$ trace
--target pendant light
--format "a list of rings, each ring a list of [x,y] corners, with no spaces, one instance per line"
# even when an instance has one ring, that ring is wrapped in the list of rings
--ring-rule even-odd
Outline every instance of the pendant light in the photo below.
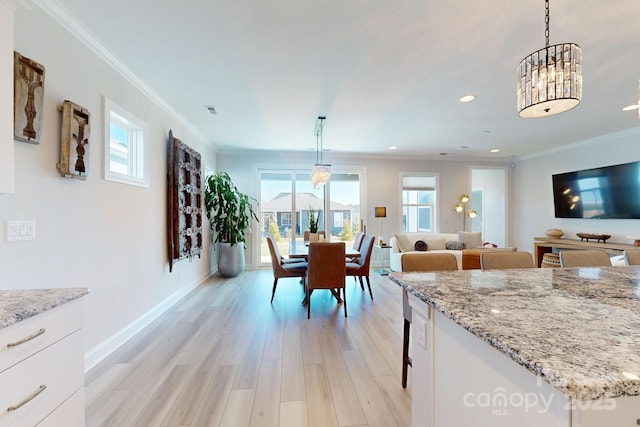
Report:
[[[324,116],[318,116],[315,129],[316,141],[316,162],[312,170],[311,178],[311,182],[314,188],[318,188],[322,185],[326,184],[329,180],[331,175],[330,164],[324,164],[322,159],[323,141],[323,134],[324,122],[327,118]]]
[[[545,47],[534,52],[523,59],[518,68],[517,99],[517,108],[520,116],[524,118],[544,117],[560,113],[571,109],[578,105],[582,96],[582,54],[581,49],[576,43],[563,43],[549,46],[549,0],[545,0]]]

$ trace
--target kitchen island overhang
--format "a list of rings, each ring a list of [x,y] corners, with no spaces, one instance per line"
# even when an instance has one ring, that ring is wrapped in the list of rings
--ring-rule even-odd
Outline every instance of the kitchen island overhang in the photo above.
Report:
[[[640,407],[640,267],[613,267],[609,268],[497,270],[491,271],[478,270],[434,273],[394,273],[389,278],[407,289],[414,312],[412,343],[413,368],[412,373],[414,426],[438,426],[453,422],[477,421],[484,418],[493,425],[512,425],[517,414],[524,418],[522,425],[571,425],[590,426],[619,415],[634,426],[640,414],[632,410],[626,415],[625,407]],[[535,396],[540,406],[526,407],[525,402]],[[558,407],[545,409],[545,397]],[[486,399],[498,401],[497,405],[485,405]]]

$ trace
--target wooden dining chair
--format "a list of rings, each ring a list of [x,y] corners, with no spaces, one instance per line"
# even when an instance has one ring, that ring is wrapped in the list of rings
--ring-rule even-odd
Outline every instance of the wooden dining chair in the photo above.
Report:
[[[522,251],[515,252],[501,251],[490,251],[481,253],[480,258],[480,266],[482,270],[495,269],[507,269],[532,268],[535,266],[531,253]]]
[[[282,257],[280,253],[274,237],[271,234],[266,237],[270,253],[274,278],[271,300],[272,304],[274,297],[278,281],[279,278],[294,277],[300,277],[304,281],[307,270],[308,264],[306,261],[291,263],[286,263],[284,265],[281,261]]]
[[[360,257],[354,262],[350,262],[346,263],[346,276],[354,276],[358,278],[362,291],[364,291],[363,276],[366,280],[371,299],[373,299],[369,276],[370,272],[370,261],[375,239],[375,236],[371,235],[364,235],[360,250]]]
[[[630,250],[625,250],[623,254],[624,255],[624,259],[625,265],[629,266],[630,265],[640,265],[640,249],[634,249]]]
[[[454,271],[458,270],[458,263],[455,255],[448,253],[421,253],[419,254],[404,254],[401,259],[403,272],[418,272],[441,271]],[[403,314],[404,320],[403,343],[402,370],[402,387],[406,388],[407,384],[408,366],[413,365],[409,353],[410,327],[412,320],[412,310],[409,303],[407,290],[403,288],[402,292],[403,296]]]
[[[308,263],[308,267],[306,273],[306,292],[307,318],[310,319],[311,303],[311,295],[314,289],[327,289],[337,292],[336,298],[339,300],[339,289],[343,290],[342,302],[344,306],[344,316],[347,317],[347,309],[345,283],[345,275],[346,271],[345,262],[345,242],[312,242],[309,244]]]
[[[594,267],[611,266],[610,258],[606,252],[599,250],[571,250],[567,251],[560,251],[559,253],[560,263],[561,267]]]
[[[353,243],[352,248],[357,251],[360,251],[362,244],[363,239],[365,235],[363,232],[359,232],[355,235]],[[347,262],[356,262],[359,255],[354,256],[350,256],[348,254],[346,258]]]

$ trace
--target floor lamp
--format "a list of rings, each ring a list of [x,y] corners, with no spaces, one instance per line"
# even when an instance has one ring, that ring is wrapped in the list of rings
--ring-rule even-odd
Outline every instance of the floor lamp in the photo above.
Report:
[[[378,218],[379,222],[379,226],[378,241],[379,245],[382,246],[384,241],[383,240],[381,229],[381,224],[382,218],[386,218],[386,207],[376,207],[374,208],[375,212],[375,217]]]
[[[460,202],[454,206],[454,211],[458,213],[462,213],[463,219],[463,231],[466,231],[466,219],[467,215],[472,219],[477,216],[477,212],[472,209],[465,212],[466,208],[466,204],[470,201],[469,195],[463,194],[460,198]]]

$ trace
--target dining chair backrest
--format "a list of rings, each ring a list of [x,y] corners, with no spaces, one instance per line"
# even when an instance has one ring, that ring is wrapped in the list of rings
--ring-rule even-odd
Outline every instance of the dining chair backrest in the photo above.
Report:
[[[458,270],[458,264],[455,255],[448,253],[430,253],[413,253],[403,254],[401,259],[402,269],[403,272],[414,272],[437,271],[447,271]]]
[[[481,270],[494,269],[507,269],[530,268],[534,268],[534,262],[531,253],[525,252],[490,251],[481,253],[480,258]]]
[[[266,237],[271,257],[272,267],[275,272],[281,268],[282,262],[282,257],[280,253],[274,237],[274,236],[270,234]]]
[[[360,248],[362,244],[363,239],[365,235],[363,232],[358,232],[354,238],[353,247],[353,249],[358,250],[360,250]]]
[[[373,250],[375,239],[375,235],[364,235],[361,246],[359,251],[361,255],[357,260],[357,263],[361,266],[363,270],[369,270],[371,255]]]
[[[311,289],[327,289],[344,288],[345,284],[346,267],[345,260],[345,242],[310,242],[309,247],[307,278],[307,286]]]
[[[630,250],[625,250],[624,253],[624,259],[625,265],[640,265],[640,249],[632,249]]]
[[[610,258],[606,252],[599,250],[568,250],[566,251],[560,251],[559,255],[561,267],[594,267],[611,266]]]

